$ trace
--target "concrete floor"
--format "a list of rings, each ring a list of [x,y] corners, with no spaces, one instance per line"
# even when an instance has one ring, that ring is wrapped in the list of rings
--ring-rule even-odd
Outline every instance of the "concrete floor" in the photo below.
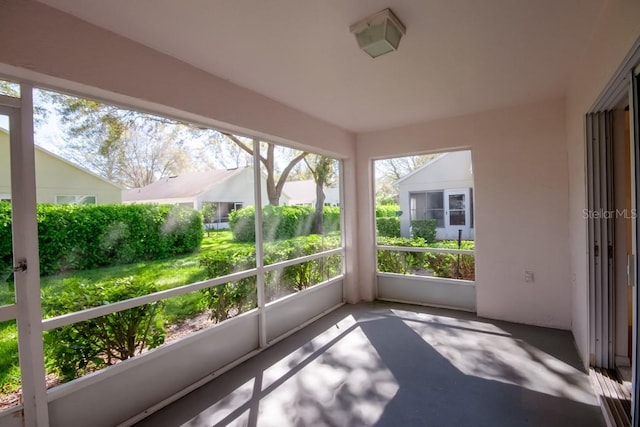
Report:
[[[605,426],[587,376],[581,366],[570,332],[481,319],[468,313],[398,304],[374,303],[344,306],[141,422],[139,426],[370,426]]]

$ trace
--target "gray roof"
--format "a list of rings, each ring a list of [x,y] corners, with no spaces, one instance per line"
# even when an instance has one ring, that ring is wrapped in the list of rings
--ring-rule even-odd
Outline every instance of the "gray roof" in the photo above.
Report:
[[[126,190],[122,194],[122,201],[139,201],[165,199],[180,198],[186,198],[196,196],[222,183],[231,177],[243,171],[246,168],[240,168],[229,170],[213,170],[202,172],[187,173],[162,179],[144,187]]]

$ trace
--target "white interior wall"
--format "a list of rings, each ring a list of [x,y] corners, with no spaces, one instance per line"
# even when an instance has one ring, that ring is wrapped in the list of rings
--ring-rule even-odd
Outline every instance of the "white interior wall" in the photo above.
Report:
[[[569,181],[569,222],[571,265],[572,305],[572,331],[584,363],[588,364],[588,301],[587,226],[582,214],[586,206],[586,189],[585,166],[586,162],[585,143],[585,116],[597,99],[640,35],[640,2],[616,0],[604,2],[598,23],[594,28],[590,42],[586,49],[581,62],[575,71],[571,86],[568,92],[566,116]]]
[[[468,146],[472,150],[475,200],[477,309],[479,315],[518,322],[569,329],[571,318],[568,239],[568,186],[564,102],[560,99],[540,103],[440,120],[389,130],[358,135],[357,160],[360,231],[360,268],[363,297],[374,298],[375,246],[373,230],[371,165],[372,159],[426,152],[440,152]],[[524,270],[532,270],[535,275],[534,283],[525,283]]]

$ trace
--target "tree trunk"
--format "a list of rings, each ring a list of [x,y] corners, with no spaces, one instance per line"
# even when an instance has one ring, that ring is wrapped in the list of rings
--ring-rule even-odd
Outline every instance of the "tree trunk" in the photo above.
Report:
[[[314,219],[314,228],[313,233],[322,235],[323,231],[323,211],[325,196],[323,186],[323,182],[317,179],[316,184],[316,199]]]

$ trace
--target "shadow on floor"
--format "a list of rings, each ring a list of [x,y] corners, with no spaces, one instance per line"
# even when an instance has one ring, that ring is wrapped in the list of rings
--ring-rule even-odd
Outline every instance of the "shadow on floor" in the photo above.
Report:
[[[139,423],[140,426],[217,426],[236,425],[259,426],[600,426],[605,425],[587,376],[582,369],[569,332],[487,320],[467,313],[397,304],[375,303],[344,306]]]

